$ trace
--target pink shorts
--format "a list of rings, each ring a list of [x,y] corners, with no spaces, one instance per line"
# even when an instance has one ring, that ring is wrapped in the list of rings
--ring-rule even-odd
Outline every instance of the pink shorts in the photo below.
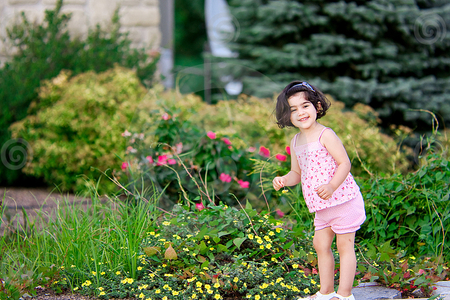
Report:
[[[332,231],[337,234],[342,234],[356,232],[364,222],[366,218],[363,198],[360,192],[357,197],[354,199],[338,205],[317,211],[315,215],[314,223],[316,231],[329,227],[331,227]]]

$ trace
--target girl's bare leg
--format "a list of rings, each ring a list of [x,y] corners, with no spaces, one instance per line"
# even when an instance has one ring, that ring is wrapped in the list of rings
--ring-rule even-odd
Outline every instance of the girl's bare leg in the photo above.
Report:
[[[318,259],[318,263],[320,282],[320,293],[324,294],[328,294],[334,292],[334,271],[335,263],[333,253],[331,249],[331,245],[333,241],[335,234],[331,229],[331,227],[328,227],[315,232],[313,243],[317,254]]]
[[[338,294],[345,297],[352,295],[352,288],[356,270],[356,257],[354,247],[355,233],[354,233],[341,234],[337,234],[336,241],[340,259],[340,272],[339,287],[337,293]],[[333,300],[339,298],[332,298]]]

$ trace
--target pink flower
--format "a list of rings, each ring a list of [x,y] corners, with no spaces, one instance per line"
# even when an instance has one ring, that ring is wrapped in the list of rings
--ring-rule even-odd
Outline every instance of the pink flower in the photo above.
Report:
[[[230,175],[223,173],[221,173],[219,177],[219,179],[223,182],[229,182],[227,183],[231,182],[232,179]]]
[[[176,144],[176,153],[179,154],[182,152],[183,144],[181,141],[180,143]]]
[[[255,152],[256,150],[256,148],[254,147],[249,147],[247,151],[251,152]]]
[[[195,205],[197,209],[201,211],[201,210],[205,209],[204,205],[201,203],[196,203]]]
[[[124,170],[128,168],[129,164],[128,162],[123,162],[121,166],[121,169]]]
[[[226,145],[231,145],[231,143],[229,139],[227,138],[222,138],[222,139]]]
[[[259,153],[261,156],[270,157],[270,151],[269,149],[264,147],[265,146],[261,146],[259,150]]]
[[[234,148],[230,145],[229,147],[228,145],[228,149],[231,150]]]
[[[162,117],[162,119],[168,121],[166,120],[170,119],[170,115],[166,112],[162,115],[161,119]]]
[[[154,161],[152,157],[151,156],[147,156],[146,158],[149,163],[153,163]]]
[[[216,139],[216,134],[214,132],[210,131],[208,133],[207,131],[207,136],[211,139]]]
[[[177,163],[175,159],[169,159],[168,162],[169,165],[173,165]]]
[[[128,151],[132,153],[136,153],[138,151],[131,146],[128,146],[127,148],[127,152]]]
[[[280,161],[286,161],[287,157],[286,155],[278,154],[274,157]]]
[[[418,271],[419,275],[426,273],[426,271],[422,269],[419,269],[419,273]]]
[[[285,215],[284,212],[283,213],[280,209],[276,209],[276,213],[279,217],[283,217]]]
[[[131,136],[131,134],[128,130],[124,130],[126,131],[122,133],[123,138],[124,137]]]
[[[238,184],[242,187],[240,188],[249,188],[249,183],[248,181],[238,180]]]
[[[288,155],[291,155],[291,151],[289,146],[286,146],[286,151]]]
[[[160,155],[162,156],[158,156],[158,159],[157,166],[159,166],[167,164],[167,156],[165,155]]]

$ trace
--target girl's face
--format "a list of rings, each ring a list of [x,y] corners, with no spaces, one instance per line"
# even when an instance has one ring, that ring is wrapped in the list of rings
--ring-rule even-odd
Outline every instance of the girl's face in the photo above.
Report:
[[[310,101],[305,98],[305,93],[302,92],[295,94],[288,99],[289,104],[291,109],[291,115],[290,120],[294,126],[300,129],[309,129],[313,125],[314,125],[317,119],[317,111],[314,105]]]

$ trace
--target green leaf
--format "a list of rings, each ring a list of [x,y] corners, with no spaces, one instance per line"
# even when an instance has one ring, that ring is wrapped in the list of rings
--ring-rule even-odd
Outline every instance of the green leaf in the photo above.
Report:
[[[245,238],[235,238],[233,241],[233,243],[238,247],[236,248],[240,248],[241,244],[248,238],[243,237]]]
[[[252,210],[252,207],[249,201],[247,199],[247,202],[245,208],[249,210]]]
[[[156,247],[150,246],[149,247],[145,247],[143,248],[144,252],[147,256],[149,256],[156,255],[154,254],[160,253],[161,250],[160,247]]]
[[[281,247],[285,250],[286,250],[292,246],[294,242],[293,239],[292,241],[282,246],[284,247]]]
[[[217,247],[218,251],[221,252],[226,252],[228,251],[228,247],[225,246],[221,244],[218,244]]]

